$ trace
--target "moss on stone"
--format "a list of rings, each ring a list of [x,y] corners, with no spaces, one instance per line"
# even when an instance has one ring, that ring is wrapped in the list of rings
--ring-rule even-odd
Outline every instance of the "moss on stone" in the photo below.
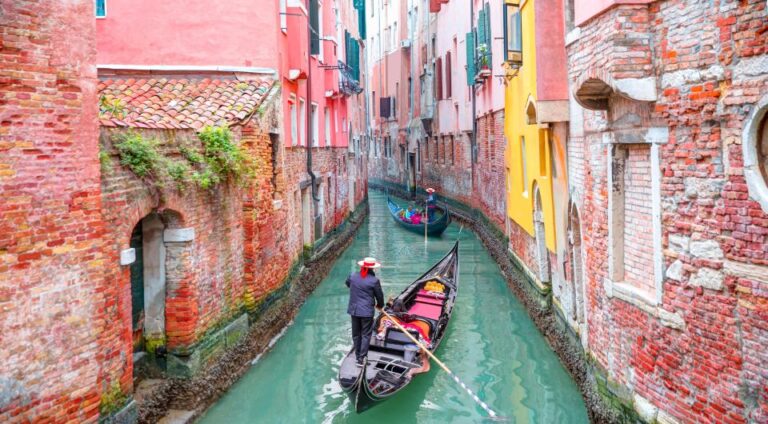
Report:
[[[100,398],[99,410],[101,415],[110,415],[115,413],[122,409],[128,401],[129,396],[123,392],[117,381],[113,381],[109,388],[103,391]]]

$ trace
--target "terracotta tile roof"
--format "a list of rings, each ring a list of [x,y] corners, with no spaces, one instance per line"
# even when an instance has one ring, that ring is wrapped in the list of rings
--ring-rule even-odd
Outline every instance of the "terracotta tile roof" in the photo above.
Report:
[[[244,123],[260,105],[275,82],[270,78],[265,77],[255,80],[243,81],[220,79],[133,79],[101,81],[99,85],[101,126],[178,129],[199,129],[206,125],[231,125]]]

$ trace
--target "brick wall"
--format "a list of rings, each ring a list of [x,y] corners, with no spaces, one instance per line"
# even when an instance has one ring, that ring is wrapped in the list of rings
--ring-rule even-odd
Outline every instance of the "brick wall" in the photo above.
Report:
[[[119,165],[119,159],[116,155],[113,159],[114,166],[103,174],[102,183],[104,215],[109,225],[110,252],[114,258],[107,266],[118,266],[120,251],[129,247],[129,240],[134,227],[145,217],[152,213],[158,213],[167,229],[194,228],[194,240],[183,243],[165,243],[166,253],[165,271],[166,285],[165,327],[169,351],[191,346],[209,329],[223,320],[230,319],[243,305],[244,298],[243,258],[244,240],[242,226],[243,219],[242,190],[234,181],[216,185],[215,190],[205,190],[191,186],[181,191],[172,186],[159,189],[153,184],[144,182],[125,167]],[[163,150],[170,155],[178,154],[178,142],[185,139],[197,140],[193,131],[141,130],[142,137],[159,139]],[[124,266],[116,271],[115,285],[122,288],[118,296],[124,307],[120,314],[123,328],[130,328],[130,270]],[[116,135],[126,130],[103,129],[102,143],[106,152],[117,153],[111,146]],[[262,163],[270,160],[271,154],[268,137],[264,142]],[[210,292],[223,295],[209,296]]]
[[[43,2],[19,0],[0,2],[0,180],[0,326],[2,330],[0,356],[0,422],[52,421],[96,421],[101,391],[119,378],[122,362],[112,340],[104,335],[111,333],[110,322],[115,305],[108,295],[111,285],[105,278],[103,265],[106,260],[103,237],[106,228],[101,213],[99,178],[96,78],[94,66],[95,50],[92,1],[52,0]]]
[[[653,239],[651,197],[651,176],[650,147],[643,145],[634,145],[627,148],[624,170],[624,224],[623,255],[624,281],[650,293],[654,293],[653,274]]]
[[[640,113],[642,102],[620,105],[613,117],[639,115],[637,128],[649,126],[669,129],[667,142],[660,145],[660,202],[663,251],[663,277],[659,307],[625,297],[605,284],[608,268],[608,178],[606,164],[611,150],[604,143],[611,113],[589,110],[570,116],[584,127],[584,148],[569,145],[571,192],[583,191],[580,206],[587,294],[588,350],[609,377],[635,395],[629,399],[646,419],[688,422],[763,422],[768,420],[767,375],[759,364],[767,360],[763,347],[768,343],[766,287],[768,271],[768,215],[748,193],[743,174],[742,135],[746,117],[768,87],[768,69],[764,66],[767,47],[765,1],[717,2],[705,8],[695,1],[658,1],[649,6],[616,6],[583,25],[579,39],[568,47],[570,80],[576,89],[592,77],[611,85],[624,78],[652,77],[659,96],[646,116]],[[642,270],[648,267],[646,228],[640,232],[632,214],[639,212],[648,217],[649,196],[639,196],[627,206],[626,241],[633,239],[624,255],[641,257]],[[643,184],[627,183],[628,194],[647,189],[644,178]],[[630,157],[641,150],[629,147]],[[581,143],[579,133],[570,141]]]

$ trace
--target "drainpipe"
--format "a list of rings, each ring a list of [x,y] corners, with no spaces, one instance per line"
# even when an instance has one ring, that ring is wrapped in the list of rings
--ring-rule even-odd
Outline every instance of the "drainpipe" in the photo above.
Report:
[[[475,165],[477,153],[477,139],[476,134],[477,130],[476,107],[476,92],[474,82],[471,87],[472,101],[472,124],[471,147],[471,187],[474,188],[474,179]],[[474,0],[470,0],[470,30],[472,32],[474,15]],[[474,56],[476,55],[477,47],[477,38],[475,33],[473,36],[473,55],[472,59],[474,62]],[[470,61],[470,58],[466,59]]]
[[[313,200],[317,203],[319,200],[316,190],[316,181],[317,177],[312,170],[312,138],[313,123],[311,117],[312,102],[311,101],[312,95],[311,91],[312,87],[312,76],[311,57],[312,35],[315,30],[312,28],[309,16],[307,16],[308,40],[307,61],[308,65],[307,74],[307,79],[306,88],[307,86],[306,117],[307,122],[306,129],[306,134],[307,166],[307,173],[309,174],[311,181],[311,192]]]

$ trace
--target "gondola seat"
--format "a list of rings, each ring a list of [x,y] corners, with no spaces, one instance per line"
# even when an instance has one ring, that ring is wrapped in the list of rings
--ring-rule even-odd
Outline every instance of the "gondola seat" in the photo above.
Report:
[[[412,305],[408,312],[409,314],[418,316],[434,320],[439,320],[442,310],[442,305],[436,305],[428,303],[424,303],[417,300]]]

